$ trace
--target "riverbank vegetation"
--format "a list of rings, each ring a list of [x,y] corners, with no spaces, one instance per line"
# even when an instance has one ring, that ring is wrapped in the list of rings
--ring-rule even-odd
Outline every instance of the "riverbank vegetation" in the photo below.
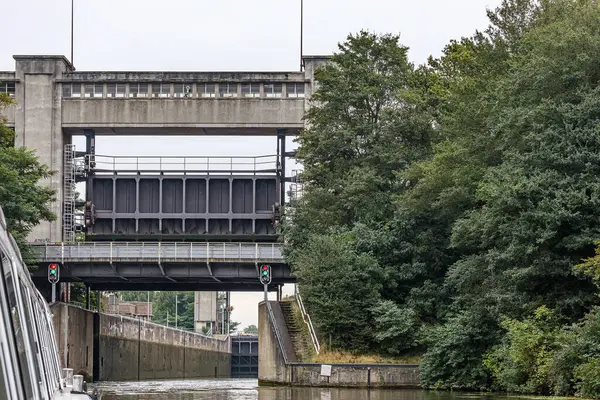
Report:
[[[512,392],[600,397],[600,256],[595,250],[600,234],[600,6],[594,0],[505,0],[499,9],[488,11],[490,25],[486,30],[447,44],[439,58],[430,58],[426,65],[413,66],[397,36],[362,32],[348,37],[332,60],[317,72],[318,88],[307,116],[308,127],[299,137],[298,157],[303,163],[304,196],[287,208],[282,231],[287,243],[286,255],[298,278],[305,302],[321,337],[331,343],[331,348],[361,354],[375,353],[391,357],[422,353],[421,376],[424,386],[443,389],[504,390]]]

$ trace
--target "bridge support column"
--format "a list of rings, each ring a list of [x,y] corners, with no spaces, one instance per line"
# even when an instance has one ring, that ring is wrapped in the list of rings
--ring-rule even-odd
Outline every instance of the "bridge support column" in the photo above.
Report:
[[[32,242],[39,240],[54,242],[62,242],[63,164],[63,153],[64,145],[69,143],[71,138],[65,138],[61,123],[62,117],[61,84],[56,82],[66,73],[72,72],[74,68],[64,56],[15,56],[16,65],[15,76],[21,83],[17,86],[16,98],[23,101],[17,101],[15,112],[15,146],[25,146],[35,151],[41,163],[58,172],[40,183],[56,190],[56,200],[51,206],[51,210],[58,218],[52,222],[44,222],[34,227],[28,239]]]

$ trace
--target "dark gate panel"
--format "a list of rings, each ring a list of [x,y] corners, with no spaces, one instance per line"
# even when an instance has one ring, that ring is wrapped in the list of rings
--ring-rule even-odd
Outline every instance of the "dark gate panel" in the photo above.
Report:
[[[276,179],[256,179],[256,211],[259,212],[272,211],[272,207],[275,201],[276,195]]]
[[[183,213],[183,179],[163,179],[162,184],[162,213]]]
[[[232,351],[231,376],[235,378],[253,378],[258,377],[258,336],[241,335],[239,336],[232,336]]]
[[[159,213],[160,185],[160,179],[139,179],[139,213]]]
[[[206,213],[206,191],[207,193],[206,184],[206,179],[185,179],[185,193],[186,197],[185,210],[186,213]]]
[[[116,204],[115,213],[134,213],[136,210],[136,183],[135,179],[116,179]]]
[[[273,176],[226,176],[212,175],[208,176],[179,174],[161,175],[126,175],[117,174],[110,176],[92,176],[92,199],[96,208],[96,222],[87,232],[91,240],[229,240],[249,240],[272,241],[276,239],[273,224],[273,208],[276,197],[277,178]]]
[[[209,212],[217,214],[222,213],[229,213],[229,201],[230,183],[229,179],[209,179]]]
[[[253,213],[253,180],[249,179],[234,179],[232,186],[233,190],[232,203],[233,213]]]
[[[94,179],[93,184],[93,191],[94,203],[97,210],[113,211],[113,185],[114,183],[112,178],[106,178],[104,179]]]

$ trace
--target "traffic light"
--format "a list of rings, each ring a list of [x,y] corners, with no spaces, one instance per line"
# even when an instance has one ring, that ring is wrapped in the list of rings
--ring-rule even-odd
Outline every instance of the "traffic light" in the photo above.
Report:
[[[265,264],[260,267],[260,273],[259,277],[260,281],[263,285],[268,285],[271,281],[271,266]]]
[[[53,264],[49,264],[48,269],[48,279],[51,284],[56,284],[59,280],[59,269],[57,264],[51,263]]]

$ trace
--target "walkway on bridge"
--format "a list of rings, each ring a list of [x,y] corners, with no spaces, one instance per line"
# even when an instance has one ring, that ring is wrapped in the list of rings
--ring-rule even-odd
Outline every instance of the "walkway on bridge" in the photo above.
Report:
[[[280,284],[296,282],[289,267],[285,262],[282,252],[282,245],[277,243],[244,243],[184,242],[177,243],[163,242],[82,242],[70,244],[65,243],[36,245],[32,246],[42,268],[33,273],[34,280],[42,282],[46,277],[46,266],[50,263],[60,264],[60,279],[64,282],[84,282],[95,290],[217,290],[260,291],[264,289],[258,280],[258,267],[263,264],[270,264],[272,268],[272,286],[274,290]]]

